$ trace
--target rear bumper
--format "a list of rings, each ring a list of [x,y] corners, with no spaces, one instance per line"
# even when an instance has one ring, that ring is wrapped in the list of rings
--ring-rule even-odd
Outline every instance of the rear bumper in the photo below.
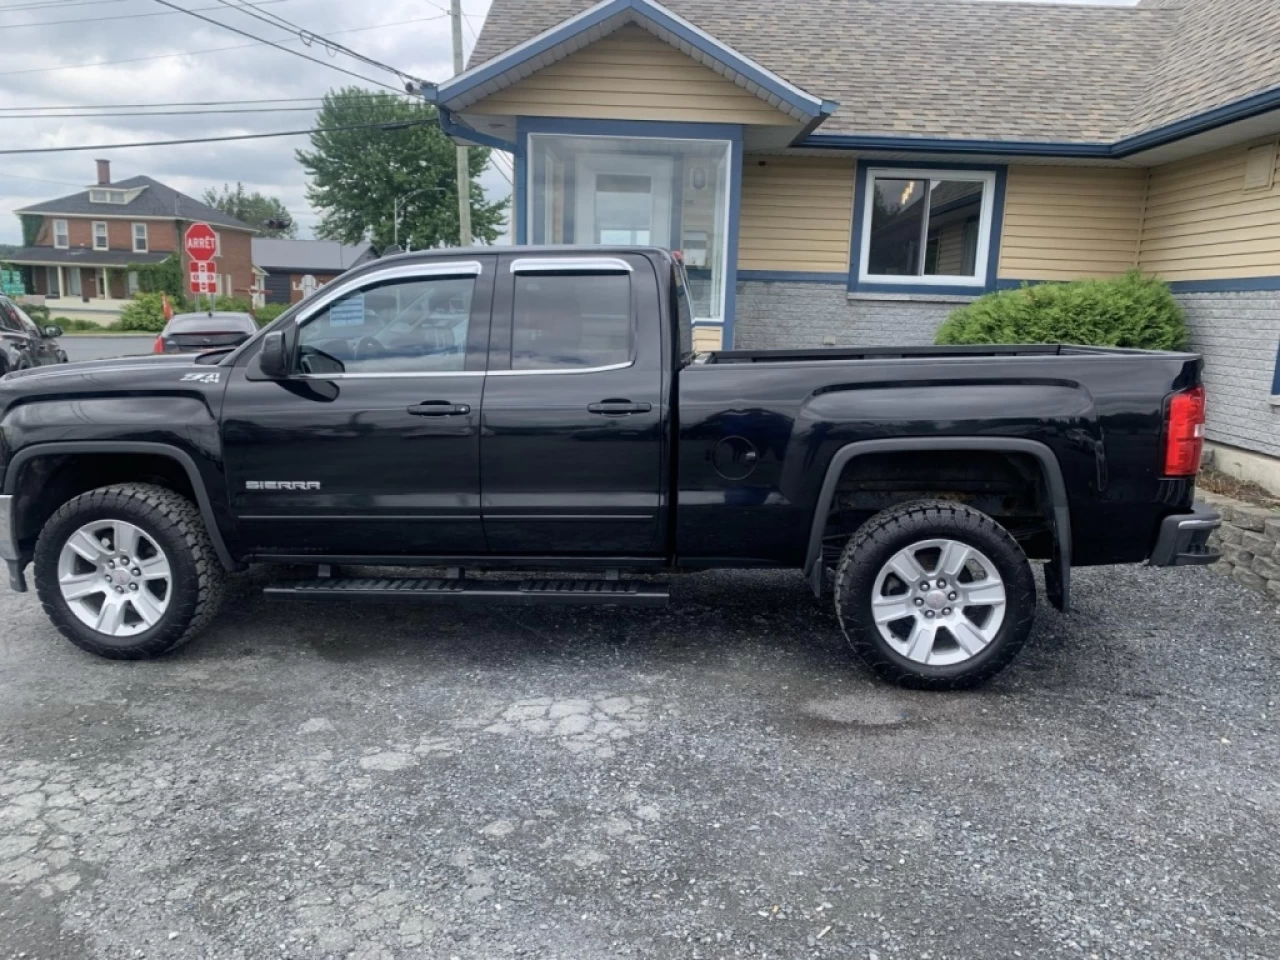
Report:
[[[1149,564],[1153,566],[1205,565],[1216,562],[1221,556],[1220,552],[1208,546],[1208,540],[1213,531],[1221,527],[1221,516],[1215,511],[1202,505],[1196,505],[1193,513],[1173,515],[1165,518],[1162,522],[1156,544],[1149,559]]]

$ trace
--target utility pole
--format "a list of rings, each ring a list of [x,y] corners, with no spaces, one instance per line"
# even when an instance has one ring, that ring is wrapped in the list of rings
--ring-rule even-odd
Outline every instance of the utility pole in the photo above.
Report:
[[[470,184],[468,150],[465,146],[457,146],[457,178],[460,230],[460,246],[467,247],[472,246],[471,214],[470,207]],[[452,44],[455,76],[463,71],[463,30],[461,0],[451,0]]]

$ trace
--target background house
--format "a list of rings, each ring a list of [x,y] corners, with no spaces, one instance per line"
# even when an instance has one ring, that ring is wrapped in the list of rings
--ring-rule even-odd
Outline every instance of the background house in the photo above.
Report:
[[[317,289],[347,270],[372,258],[374,252],[370,243],[347,245],[331,241],[278,239],[255,237],[252,242],[252,253],[254,266],[265,275],[263,280],[264,302],[276,304],[290,304],[300,301],[308,289]]]
[[[516,240],[537,243],[648,242],[684,250],[692,267],[699,345],[750,348],[929,342],[954,306],[999,287],[1120,274],[1136,267],[1168,279],[1187,309],[1212,392],[1209,434],[1247,469],[1277,471],[1280,443],[1280,185],[1276,141],[1280,128],[1280,5],[1272,0],[1147,0],[1136,9],[928,0],[735,0],[734,4],[691,0],[495,0],[466,72],[424,93],[439,106],[442,127],[458,141],[509,150],[515,158]]]
[[[136,291],[137,277],[126,269],[131,264],[155,264],[177,254],[185,275],[188,261],[183,250],[183,233],[190,222],[203,221],[214,227],[219,243],[215,261],[222,294],[248,297],[254,282],[250,245],[254,228],[144,175],[112,183],[109,161],[97,160],[97,182],[84,191],[19,209],[28,245],[5,257],[5,262],[22,268],[27,295],[45,298],[57,314],[107,322],[116,318],[124,302]]]

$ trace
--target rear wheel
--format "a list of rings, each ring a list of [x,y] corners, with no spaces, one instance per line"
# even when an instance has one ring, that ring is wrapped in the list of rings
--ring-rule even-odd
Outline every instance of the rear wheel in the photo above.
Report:
[[[45,525],[38,540],[34,560],[35,579],[41,602],[54,625],[78,647],[110,659],[142,659],[170,653],[202,628],[214,615],[221,597],[223,573],[197,507],[177,492],[149,484],[126,484],[93,490],[64,504]]]
[[[989,516],[962,504],[940,501],[915,501],[881,512],[859,529],[846,546],[837,571],[835,601],[842,627],[852,647],[882,677],[899,685],[924,689],[958,689],[979,685],[1007,667],[1024,644],[1034,621],[1036,594],[1030,565],[1016,541]]]

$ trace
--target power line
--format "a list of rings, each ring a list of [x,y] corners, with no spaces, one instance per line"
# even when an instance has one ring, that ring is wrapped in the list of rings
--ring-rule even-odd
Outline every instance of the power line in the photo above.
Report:
[[[266,45],[268,41],[257,41],[253,43],[232,45],[223,47],[163,54],[117,60],[97,61],[80,64],[69,64],[50,67],[31,68],[20,70],[0,72],[0,77],[94,67],[126,64],[245,49]],[[441,15],[340,30],[329,31],[329,35],[335,35],[367,31],[442,19]],[[281,42],[296,42],[297,38],[290,38]]]
[[[59,8],[125,2],[127,0],[41,0],[41,2],[35,2],[27,1],[14,4],[0,5],[0,13],[33,9],[46,9],[52,7]]]
[[[138,147],[171,146],[202,143],[224,142],[308,135],[319,133],[340,132],[352,130],[377,128],[389,132],[434,122],[428,119],[412,121],[386,121],[375,123],[314,128],[299,130],[185,139],[43,148],[25,148],[0,150],[0,155],[42,154],[99,150],[112,150]]]
[[[331,56],[334,51],[343,53],[367,65],[393,73],[403,81],[415,81],[420,85],[421,79],[356,51],[351,48],[335,42],[271,12],[263,13],[257,10],[246,0],[234,3],[229,0],[218,0],[223,6],[252,17],[271,26],[294,33],[308,46],[315,40],[322,42]]]
[[[321,109],[318,105],[307,107],[232,108],[205,110],[186,110],[135,112],[104,112],[100,111],[75,113],[41,114],[7,114],[0,110],[0,120],[57,120],[71,118],[93,118],[112,119],[122,117],[200,116],[207,116],[227,114],[249,114],[315,111]]]
[[[329,68],[369,83],[402,93],[402,89],[365,76],[284,46],[274,41],[266,40],[233,26],[195,12],[195,9],[185,9],[167,0],[155,0],[160,4],[176,11],[189,14],[201,20],[226,29],[260,43],[270,46],[306,60]]]
[[[5,172],[0,172],[0,179],[6,178],[68,186],[77,187],[83,187],[84,184],[61,181],[44,178],[38,178]]]
[[[154,12],[138,14],[126,14],[102,17],[78,18],[49,21],[44,21],[14,24],[6,24],[2,27],[5,31],[29,27],[41,27],[58,25],[88,23],[128,19],[145,18],[172,15],[169,13]],[[218,6],[187,9],[174,7],[176,12],[192,13],[199,11],[220,9]],[[287,0],[258,0],[259,5],[263,5],[287,2]],[[173,4],[164,4],[169,7]],[[218,23],[212,20],[209,22]]]
[[[163,107],[207,107],[229,105],[275,103],[320,102],[323,97],[296,97],[264,99],[146,103],[102,104],[45,105],[31,106],[0,106],[0,112],[9,113],[24,111],[59,110],[106,110]]]

